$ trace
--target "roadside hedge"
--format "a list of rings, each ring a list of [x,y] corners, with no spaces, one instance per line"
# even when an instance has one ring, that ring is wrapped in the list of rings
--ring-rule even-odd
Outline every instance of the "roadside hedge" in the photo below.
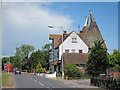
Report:
[[[77,68],[75,64],[64,64],[64,72],[66,77],[67,75],[69,79],[76,79],[81,77],[82,75],[82,74],[79,68]]]

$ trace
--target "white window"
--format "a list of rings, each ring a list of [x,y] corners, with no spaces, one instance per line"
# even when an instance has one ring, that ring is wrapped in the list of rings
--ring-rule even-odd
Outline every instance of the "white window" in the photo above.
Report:
[[[69,53],[69,49],[65,49],[65,53]]]
[[[77,38],[72,38],[72,43],[77,43]]]
[[[70,50],[73,52],[71,53],[75,53],[75,49]]]

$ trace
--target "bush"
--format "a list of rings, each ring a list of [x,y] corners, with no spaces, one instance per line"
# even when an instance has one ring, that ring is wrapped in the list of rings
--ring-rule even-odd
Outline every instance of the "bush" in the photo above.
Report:
[[[43,69],[40,63],[39,62],[36,68],[36,73],[41,73],[45,72],[44,69],[44,67]]]
[[[86,74],[82,74],[82,77],[81,75],[80,79],[90,79],[91,77],[89,74],[85,73]]]
[[[62,77],[62,73],[61,72],[57,73],[56,77],[57,76],[58,77]]]
[[[52,73],[51,69],[50,71],[45,71],[46,74],[51,74]]]
[[[81,77],[81,73],[79,68],[77,68],[75,64],[64,64],[64,69],[65,75],[69,77],[71,80],[72,78],[76,79]]]

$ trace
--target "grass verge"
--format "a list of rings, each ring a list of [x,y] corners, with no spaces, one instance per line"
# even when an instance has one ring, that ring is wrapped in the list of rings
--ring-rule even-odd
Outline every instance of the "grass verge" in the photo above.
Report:
[[[12,74],[6,72],[2,72],[2,86],[4,87],[11,86],[12,88],[13,84],[13,81]]]

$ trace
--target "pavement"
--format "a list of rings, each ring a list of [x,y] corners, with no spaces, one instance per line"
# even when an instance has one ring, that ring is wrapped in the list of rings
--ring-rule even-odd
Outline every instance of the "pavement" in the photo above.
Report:
[[[98,88],[100,87],[90,86],[90,79],[85,79],[71,80],[67,80],[60,78],[55,78],[53,79],[52,77],[52,80],[64,82],[63,83],[70,86],[74,88]]]

